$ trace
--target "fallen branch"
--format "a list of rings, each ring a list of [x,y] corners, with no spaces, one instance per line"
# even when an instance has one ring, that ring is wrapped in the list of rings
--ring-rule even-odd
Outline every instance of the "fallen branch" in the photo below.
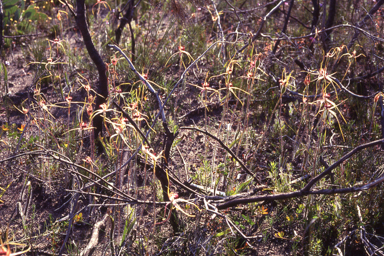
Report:
[[[326,169],[321,173],[312,179],[302,190],[303,191],[309,191],[313,185],[325,176],[331,173],[333,169],[334,169],[353,155],[362,150],[363,149],[384,143],[384,139],[381,139],[358,146],[348,153],[341,158],[336,162]]]
[[[338,194],[353,193],[370,189],[384,182],[384,175],[371,182],[361,186],[354,186],[349,188],[333,189],[327,189],[317,190],[311,191],[312,186],[316,183],[322,178],[331,173],[333,169],[334,169],[342,163],[358,152],[366,148],[371,147],[382,144],[384,141],[383,139],[367,143],[359,146],[355,148],[325,170],[320,174],[315,177],[302,189],[298,191],[286,193],[267,195],[261,195],[243,198],[238,198],[221,203],[221,202],[215,204],[218,209],[224,209],[235,206],[241,204],[245,204],[257,202],[262,201],[270,201],[286,199],[291,198],[296,198],[306,196],[312,194],[316,195],[325,194]]]
[[[98,221],[94,226],[91,238],[86,248],[82,251],[80,255],[83,256],[88,256],[92,255],[95,250],[95,248],[98,244],[99,233],[101,229],[103,229],[106,225],[107,220],[109,216],[109,214],[107,213],[103,216],[102,220]]]

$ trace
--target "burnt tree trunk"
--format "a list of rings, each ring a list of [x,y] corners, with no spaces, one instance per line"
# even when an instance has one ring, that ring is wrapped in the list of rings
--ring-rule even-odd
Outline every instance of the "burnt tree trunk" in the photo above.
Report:
[[[328,12],[328,17],[325,23],[324,25],[323,23],[324,29],[332,28],[331,27],[333,26],[335,17],[336,15],[336,0],[330,0]],[[323,33],[323,48],[325,52],[328,52],[329,48],[330,41],[330,35],[332,32],[332,30],[329,30]],[[325,14],[323,14],[324,16],[325,19]],[[325,7],[324,5],[324,9],[325,11]]]
[[[311,30],[312,34],[314,32],[319,20],[320,13],[320,9],[319,2],[318,0],[312,0],[313,7],[314,9],[312,14],[313,16],[311,24]]]
[[[133,18],[134,8],[135,10],[134,4],[134,0],[128,0],[128,4],[127,2],[128,7],[123,17],[120,21],[119,27],[115,30],[116,42],[116,43],[118,46],[121,38],[122,31],[127,23],[129,26],[131,37],[132,53],[132,57],[131,57],[133,64],[135,60],[135,42],[133,30],[131,24],[131,22]]]
[[[87,50],[89,55],[96,66],[98,71],[99,77],[99,81],[98,85],[96,89],[97,94],[95,103],[97,109],[101,104],[105,103],[108,96],[108,78],[106,74],[106,65],[99,54],[94,45],[91,37],[89,33],[85,15],[85,5],[84,0],[77,0],[77,11],[76,22],[77,26],[81,33]],[[98,138],[98,135],[101,134],[103,126],[103,117],[100,115],[96,115],[93,120],[93,124],[95,128],[94,134],[94,138]]]

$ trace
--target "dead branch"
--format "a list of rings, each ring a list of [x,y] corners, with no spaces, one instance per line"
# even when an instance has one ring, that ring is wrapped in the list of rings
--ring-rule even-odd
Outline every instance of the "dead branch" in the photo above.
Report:
[[[371,182],[361,186],[354,186],[349,188],[333,189],[327,189],[317,190],[311,191],[312,186],[325,176],[331,173],[333,169],[334,169],[342,163],[358,152],[366,148],[371,147],[382,144],[384,141],[383,139],[367,143],[359,146],[355,148],[351,151],[345,155],[332,165],[314,178],[301,190],[287,193],[283,193],[270,195],[262,195],[244,198],[238,198],[221,203],[216,203],[216,207],[219,209],[223,209],[227,208],[241,204],[245,204],[262,201],[269,201],[286,199],[302,197],[311,194],[317,195],[322,194],[338,194],[353,193],[370,189],[384,182],[384,176],[381,177]]]
[[[340,24],[329,28],[318,31],[321,32],[328,31],[340,28],[351,28],[359,31],[371,39],[377,41],[384,42],[384,39],[376,36],[363,29],[353,25],[349,24]],[[296,40],[313,37],[317,36],[317,34],[316,33],[312,33],[307,35],[295,37],[290,37],[286,36],[285,38],[276,38],[269,36],[271,35],[263,34],[261,32],[260,36],[266,38],[267,38],[272,41],[284,40],[288,40],[288,41],[292,40]]]
[[[384,0],[379,0],[369,12],[357,25],[358,28],[360,28],[364,26],[369,19],[371,19],[372,15],[376,13],[384,3]],[[353,46],[357,39],[360,33],[360,32],[358,29],[353,36],[351,41],[350,42],[347,47],[348,49],[348,50]]]
[[[162,117],[163,123],[166,123],[166,119],[163,108],[162,107],[162,103],[158,93],[146,79],[138,72],[133,64],[123,51],[117,46],[112,44],[109,44],[108,46],[120,52],[127,61],[129,64],[131,69],[147,87],[151,94],[155,96],[158,102],[160,111]]]
[[[110,214],[106,213],[101,220],[97,222],[94,226],[94,227],[91,238],[86,248],[82,251],[80,255],[83,256],[91,256],[95,250],[97,248],[94,248],[98,245],[99,235],[100,230],[104,228],[106,225],[109,215]]]
[[[76,207],[78,202],[79,196],[79,194],[76,194],[74,198],[73,205],[72,203],[72,208],[69,217],[69,224],[68,226],[66,235],[62,245],[58,254],[61,256],[66,246],[66,244],[69,238],[70,234],[72,230],[72,227],[75,215]]]
[[[331,173],[333,169],[334,169],[353,155],[362,150],[366,148],[381,144],[384,142],[384,139],[381,139],[358,146],[348,153],[341,158],[336,162],[329,167],[320,174],[312,179],[302,190],[303,191],[309,191],[313,185],[319,181],[322,178],[327,175]]]

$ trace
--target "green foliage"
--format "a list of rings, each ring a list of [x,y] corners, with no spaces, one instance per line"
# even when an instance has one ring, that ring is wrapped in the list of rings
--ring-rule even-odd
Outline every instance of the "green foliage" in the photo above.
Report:
[[[3,19],[4,25],[8,24],[9,25],[11,21],[15,20],[18,21],[20,17],[21,13],[19,12],[21,11],[19,7],[18,6],[19,0],[4,0],[3,3],[3,9],[4,21]],[[20,1],[23,3],[24,5],[24,1]]]
[[[123,234],[122,238],[120,242],[120,247],[124,244],[127,238],[127,234],[128,236],[132,230],[133,226],[134,227],[136,219],[134,216],[135,211],[132,208],[131,210],[128,214],[128,217],[125,222]],[[130,208],[131,207],[127,207],[127,212]]]
[[[16,26],[17,32],[19,34],[25,34],[23,33],[28,32],[32,31],[27,29],[29,28],[32,29],[33,25],[31,25],[32,22],[45,23],[49,19],[53,19],[45,13],[40,11],[41,10],[39,6],[35,4],[30,4],[32,5],[27,6],[25,0],[4,0],[3,3],[3,10],[4,10],[3,14],[4,16],[3,23],[7,31],[11,31],[12,27]],[[50,5],[49,1],[46,5]]]

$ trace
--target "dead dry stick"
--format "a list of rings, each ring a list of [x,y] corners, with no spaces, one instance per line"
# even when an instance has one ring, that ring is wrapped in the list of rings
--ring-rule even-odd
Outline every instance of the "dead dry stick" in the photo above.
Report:
[[[366,99],[373,98],[375,97],[376,93],[371,95],[365,96],[356,94],[349,90],[349,89],[342,85],[340,81],[336,78],[332,78],[341,88],[342,90],[355,97],[360,98]]]
[[[258,239],[262,237],[260,235],[252,236],[247,236],[230,220],[225,214],[219,213],[217,208],[214,206],[210,204],[204,199],[204,205],[206,206],[206,210],[209,212],[213,213],[213,217],[219,216],[225,219],[226,222],[232,233],[234,234],[232,227],[246,240],[248,241],[248,245],[253,249],[255,249],[249,242],[249,240],[254,239]],[[214,210],[209,209],[209,207],[213,208]]]
[[[16,38],[31,37],[35,37],[33,36],[40,37],[46,37],[49,35],[39,34],[28,34],[26,35],[3,35],[3,38]]]
[[[112,185],[102,177],[86,168],[82,166],[72,162],[68,159],[65,159],[66,157],[59,153],[55,151],[47,150],[46,153],[47,154],[56,160],[76,167],[85,171],[89,174],[92,175],[98,179],[109,185],[104,185],[93,180],[89,177],[74,170],[71,170],[71,172],[76,174],[86,179],[91,180],[97,184],[112,192],[120,194],[120,196],[133,200],[135,200],[134,198],[128,195],[116,187]]]
[[[380,37],[378,37],[359,27],[353,25],[347,24],[340,24],[329,28],[321,30],[321,32],[331,31],[332,30],[340,28],[351,28],[359,31],[363,34],[368,37],[372,40],[383,42],[384,42],[384,39]],[[285,38],[276,38],[269,36],[271,35],[263,34],[261,32],[260,36],[268,39],[272,41],[276,41],[280,40],[282,41],[289,40],[287,41],[296,40],[313,37],[314,37],[318,35],[316,33],[312,33],[307,35],[302,36],[294,37],[285,36]]]
[[[56,151],[48,150],[37,150],[35,151],[27,152],[16,155],[2,160],[0,160],[0,164],[1,163],[15,159],[23,156],[32,155],[48,155],[52,157],[52,158],[56,160],[78,168],[83,170],[90,174],[92,174],[99,180],[92,180],[91,178],[84,175],[74,170],[74,169],[69,171],[73,173],[91,181],[93,183],[87,185],[86,187],[82,188],[83,189],[89,188],[91,186],[96,184],[112,192],[116,193],[120,193],[120,195],[126,198],[133,200],[135,200],[134,198],[128,195],[112,185],[108,183],[105,179],[110,176],[117,172],[115,171],[113,172],[103,177],[102,177],[82,166],[72,162],[70,159]],[[105,183],[109,186],[101,184],[100,181],[104,182]],[[37,145],[38,146],[42,148],[44,148],[44,147]]]
[[[225,0],[225,1],[233,10],[233,12],[236,16],[239,21],[240,25],[241,24],[241,20],[238,14],[237,13],[236,9],[238,9],[236,7],[231,4],[228,0]]]
[[[207,193],[208,192],[213,194],[216,195],[225,197],[226,195],[226,193],[222,191],[215,190],[210,188],[206,188],[205,186],[198,185],[193,183],[192,182],[189,186],[199,189]]]
[[[18,154],[4,159],[0,160],[0,163],[6,162],[23,156],[32,155],[40,155],[44,154],[44,150],[34,150],[36,151],[31,151]]]
[[[160,205],[164,205],[168,203],[166,202],[159,202],[140,200],[128,200],[123,198],[119,198],[111,196],[95,193],[79,190],[71,190],[67,189],[64,191],[68,192],[72,192],[87,195],[91,195],[97,197],[104,198],[108,200],[112,200],[116,201],[125,202],[125,204],[112,204],[115,205],[127,205],[144,204],[154,205],[152,204]],[[107,205],[105,204],[91,204],[94,205]]]
[[[94,226],[91,238],[86,248],[82,251],[80,255],[83,256],[88,256],[92,255],[95,250],[97,245],[98,245],[99,235],[100,230],[104,228],[106,225],[107,220],[109,216],[108,213],[106,213],[101,220],[97,222]]]
[[[303,191],[309,191],[315,183],[316,183],[322,178],[327,175],[331,173],[333,169],[334,169],[353,155],[362,150],[366,148],[381,144],[384,142],[384,139],[381,139],[358,146],[348,153],[341,158],[325,170],[320,174],[312,179],[302,190]]]
[[[224,37],[224,33],[221,24],[220,19],[220,15],[213,0],[211,0],[212,5],[214,9],[216,17],[215,17],[217,22],[220,33],[219,34],[220,40],[224,42],[225,41]],[[225,43],[223,43],[220,48],[221,48],[219,55],[220,57],[220,54],[223,54],[223,59],[225,62],[225,50],[224,52]]]
[[[347,79],[345,80],[350,81],[362,80],[370,78],[378,74],[379,74],[384,71],[384,67],[379,68],[381,69],[376,70],[376,71],[363,76],[356,77]]]

